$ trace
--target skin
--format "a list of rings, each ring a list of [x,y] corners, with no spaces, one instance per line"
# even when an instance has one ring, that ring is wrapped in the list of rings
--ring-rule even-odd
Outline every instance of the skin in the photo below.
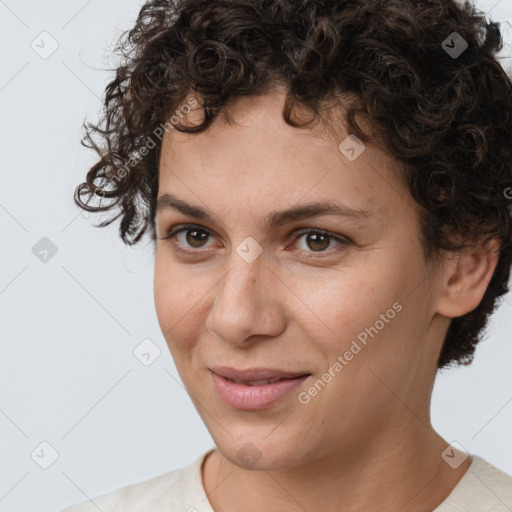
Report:
[[[425,261],[418,234],[419,208],[396,171],[400,163],[368,144],[359,158],[350,162],[337,148],[349,133],[340,125],[334,138],[331,128],[297,129],[286,124],[281,115],[285,92],[277,86],[270,94],[240,99],[230,107],[230,124],[221,116],[207,133],[192,136],[173,130],[164,137],[160,159],[159,196],[168,192],[186,202],[213,211],[213,221],[194,218],[169,208],[158,211],[155,219],[158,237],[155,252],[154,294],[158,320],[179,373],[218,449],[208,456],[202,468],[203,485],[215,512],[247,511],[429,511],[441,504],[468,469],[471,457],[454,470],[440,456],[448,444],[430,425],[430,399],[437,369],[436,364],[450,318],[469,312],[479,304],[498,260],[496,244],[455,255],[445,254],[438,263]],[[303,386],[269,408],[258,411],[236,411],[225,405],[216,394],[208,367],[220,364],[237,368],[268,367],[313,374]],[[267,230],[262,220],[269,212],[324,199],[340,201],[352,208],[368,210],[372,216],[356,221],[330,215],[312,217]],[[396,301],[403,307],[308,404],[299,403],[298,391],[307,391],[348,349],[359,333],[372,326]],[[203,239],[180,233],[174,241],[163,239],[171,227],[186,223],[197,224],[211,236]],[[343,246],[328,236],[325,245],[295,232],[302,228],[321,229],[350,240]],[[235,250],[249,236],[257,240],[264,252],[249,264]],[[245,444],[252,443],[260,456],[244,463],[236,456]],[[174,249],[178,245],[199,256],[186,258]],[[194,123],[201,118],[199,109],[188,115]]]

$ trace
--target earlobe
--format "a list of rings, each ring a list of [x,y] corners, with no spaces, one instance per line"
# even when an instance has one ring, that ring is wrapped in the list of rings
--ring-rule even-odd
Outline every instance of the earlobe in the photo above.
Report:
[[[499,242],[495,237],[486,244],[471,248],[444,262],[445,270],[442,283],[443,289],[439,301],[437,311],[441,315],[452,318],[463,316],[476,308],[481,302],[498,262],[499,254]]]

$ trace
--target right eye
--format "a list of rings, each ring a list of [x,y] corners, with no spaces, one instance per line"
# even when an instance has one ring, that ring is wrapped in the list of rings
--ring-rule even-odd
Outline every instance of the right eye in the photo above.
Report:
[[[163,240],[170,240],[177,252],[181,252],[186,254],[197,253],[199,249],[205,247],[204,242],[208,240],[208,237],[212,235],[204,228],[198,225],[192,224],[185,224],[187,225],[172,226],[167,232],[166,236],[160,238]],[[192,250],[183,247],[187,247],[192,248]],[[181,237],[181,241],[179,235],[185,235]]]

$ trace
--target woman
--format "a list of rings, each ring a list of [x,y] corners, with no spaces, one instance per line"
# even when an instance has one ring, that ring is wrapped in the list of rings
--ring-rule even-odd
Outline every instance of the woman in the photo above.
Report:
[[[276,510],[498,511],[512,508],[512,477],[436,433],[430,424],[430,400],[437,369],[471,362],[482,331],[507,286],[512,258],[512,229],[509,212],[512,177],[512,86],[496,57],[500,42],[499,25],[483,23],[474,7],[449,0],[252,1],[248,0],[152,0],[144,5],[135,26],[120,46],[126,57],[107,89],[105,123],[89,127],[88,142],[101,156],[74,195],[79,205],[90,212],[120,208],[120,237],[132,245],[148,232],[155,243],[154,300],[159,323],[183,382],[217,446],[189,465],[72,507],[65,512],[164,510],[216,512]],[[102,199],[97,208],[81,200],[86,193]]]

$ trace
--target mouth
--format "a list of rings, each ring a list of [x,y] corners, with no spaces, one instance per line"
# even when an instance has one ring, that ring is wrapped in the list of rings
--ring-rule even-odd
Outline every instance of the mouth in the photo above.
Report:
[[[234,368],[223,366],[214,366],[209,370],[214,373],[231,381],[238,383],[249,383],[249,385],[259,385],[259,383],[265,384],[275,382],[279,380],[292,379],[312,374],[306,371],[287,371],[278,369],[264,368],[252,368],[244,370],[239,370]]]
[[[270,379],[251,380],[249,381],[240,381],[224,377],[228,381],[240,384],[242,384],[250,386],[259,386],[268,384],[272,384],[279,381],[284,380],[291,380],[298,377],[283,379],[278,378]]]
[[[219,397],[228,407],[238,410],[257,410],[267,408],[286,396],[303,384],[312,374],[307,372],[292,372],[273,369],[261,369],[237,370],[226,367],[215,367],[210,369],[215,389]]]

